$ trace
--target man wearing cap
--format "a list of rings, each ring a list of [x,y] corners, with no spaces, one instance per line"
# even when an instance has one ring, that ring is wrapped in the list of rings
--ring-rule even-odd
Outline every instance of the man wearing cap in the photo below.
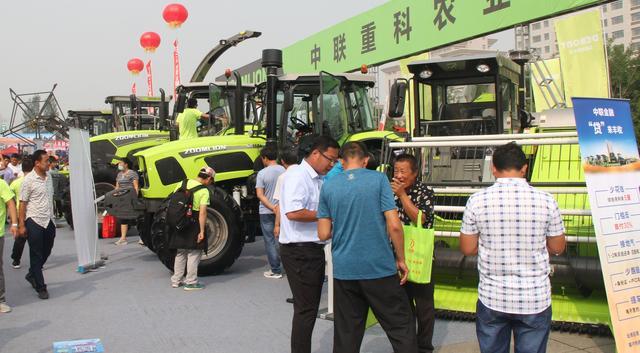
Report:
[[[179,139],[182,140],[196,138],[198,137],[197,128],[197,123],[199,119],[209,119],[209,114],[203,113],[197,109],[198,104],[197,99],[193,98],[189,98],[187,102],[187,108],[181,113],[180,113],[176,119],[176,123],[179,131]]]
[[[210,202],[210,194],[208,188],[203,188],[193,193],[193,210],[198,219],[198,230],[195,246],[191,246],[187,245],[182,248],[177,249],[174,266],[174,274],[171,278],[172,288],[178,288],[184,284],[184,290],[189,291],[203,289],[205,286],[198,282],[197,272],[199,263],[202,255],[202,245],[206,246],[206,228],[207,208]],[[214,183],[215,171],[210,167],[207,166],[200,169],[197,178],[188,180],[187,185],[187,189],[192,189],[200,185],[208,186]],[[186,278],[184,278],[185,267],[186,265]],[[182,186],[180,185],[176,190]]]

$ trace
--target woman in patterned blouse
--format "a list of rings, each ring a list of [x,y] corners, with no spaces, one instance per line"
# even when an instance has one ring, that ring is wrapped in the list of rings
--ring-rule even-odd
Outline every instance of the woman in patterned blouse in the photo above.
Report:
[[[434,221],[434,192],[432,188],[422,183],[417,181],[418,171],[418,164],[416,159],[413,155],[403,154],[397,157],[394,164],[394,175],[391,186],[394,193],[400,219],[405,225],[416,224],[419,212],[422,211],[421,223],[424,228],[432,228]],[[433,277],[430,283],[422,284],[407,282],[405,288],[413,311],[417,318],[417,334],[420,353],[433,352],[432,338],[435,320]]]

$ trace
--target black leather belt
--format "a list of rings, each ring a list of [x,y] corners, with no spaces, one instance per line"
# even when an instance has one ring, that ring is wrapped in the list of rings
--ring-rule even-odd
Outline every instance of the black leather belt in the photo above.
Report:
[[[326,245],[313,242],[296,242],[294,243],[286,243],[280,244],[281,246],[292,247],[307,247],[322,248]]]

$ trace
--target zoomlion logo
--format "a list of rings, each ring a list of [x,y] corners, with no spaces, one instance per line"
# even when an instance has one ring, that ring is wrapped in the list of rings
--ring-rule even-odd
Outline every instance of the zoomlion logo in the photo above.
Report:
[[[227,147],[222,145],[217,145],[219,146],[209,146],[193,148],[190,148],[181,153],[183,156],[187,156],[197,154],[207,153],[211,152],[222,151],[227,149]]]
[[[119,141],[128,140],[132,139],[145,138],[149,137],[149,134],[134,134],[130,135],[120,136],[114,138],[115,141]]]
[[[570,40],[563,42],[558,43],[561,49],[567,49],[572,54],[574,54],[582,52],[589,51],[593,49],[593,45],[598,43],[601,39],[601,36],[598,34],[592,34],[594,35],[589,35],[576,39]]]

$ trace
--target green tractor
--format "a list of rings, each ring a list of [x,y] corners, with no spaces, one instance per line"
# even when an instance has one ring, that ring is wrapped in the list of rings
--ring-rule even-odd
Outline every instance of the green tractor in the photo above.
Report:
[[[160,97],[114,96],[110,96],[105,99],[105,103],[111,106],[111,111],[69,111],[69,125],[89,131],[90,136],[91,164],[97,198],[101,197],[115,188],[117,169],[114,163],[120,158],[128,157],[134,161],[133,154],[141,150],[164,143],[169,141],[169,133],[166,128],[168,119],[167,111],[170,98],[166,97],[162,89]],[[70,192],[67,188],[63,195],[63,213],[68,224],[73,228],[73,220],[71,211]]]
[[[219,274],[232,265],[242,251],[246,232],[257,219],[257,204],[254,194],[256,171],[261,168],[259,156],[261,148],[268,143],[297,145],[304,149],[315,135],[328,135],[343,143],[354,140],[362,141],[375,151],[381,151],[385,139],[400,140],[397,135],[383,131],[375,131],[376,126],[367,92],[374,84],[373,77],[357,74],[342,74],[332,75],[327,73],[299,75],[295,74],[277,75],[277,71],[282,65],[282,53],[278,50],[264,50],[262,64],[267,70],[267,81],[257,86],[254,94],[247,96],[248,102],[244,102],[245,95],[238,89],[229,111],[234,122],[232,134],[202,137],[185,141],[174,141],[136,153],[145,186],[140,190],[147,209],[138,226],[143,240],[169,269],[173,269],[174,252],[166,248],[165,217],[167,198],[184,178],[195,178],[200,168],[206,164],[216,170],[216,185],[210,187],[212,203],[208,210],[207,226],[209,247],[201,260],[199,273],[205,275]],[[251,111],[258,117],[249,133],[244,129],[246,111]],[[215,87],[210,85],[210,97],[216,97]],[[236,83],[240,79],[236,72]]]
[[[384,152],[386,165],[392,164],[394,155],[402,150],[409,150],[418,156],[422,164],[422,181],[436,189],[436,244],[433,274],[436,285],[436,306],[443,317],[469,319],[475,312],[478,278],[476,257],[465,257],[458,251],[458,238],[463,209],[470,194],[493,183],[494,179],[490,169],[492,147],[515,139],[532,141],[522,143],[529,160],[528,182],[552,193],[562,208],[568,242],[567,251],[564,255],[552,258],[553,315],[554,327],[558,329],[586,332],[606,333],[609,319],[607,304],[586,192],[572,110],[558,109],[544,112],[536,118],[524,110],[523,77],[525,60],[517,61],[499,54],[490,54],[419,61],[409,64],[411,90],[413,137],[406,143],[391,143]],[[403,116],[408,81],[398,79],[391,88],[389,117]]]

